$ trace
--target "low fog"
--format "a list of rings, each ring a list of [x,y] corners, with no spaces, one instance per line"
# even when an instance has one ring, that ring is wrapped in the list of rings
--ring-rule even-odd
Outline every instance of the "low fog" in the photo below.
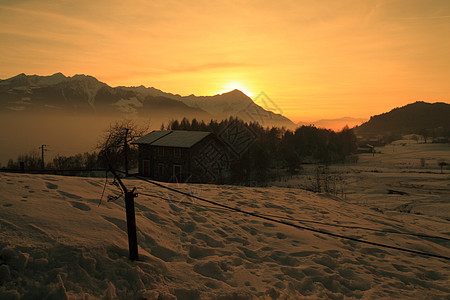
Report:
[[[45,155],[46,161],[50,161],[56,155],[66,156],[81,153],[94,151],[98,140],[110,124],[122,119],[93,116],[66,116],[11,114],[2,114],[0,117],[0,144],[4,146],[0,148],[0,166],[6,166],[9,159],[17,159],[18,155],[25,154],[35,151],[40,151],[39,148],[42,144],[48,145],[48,150]],[[164,120],[149,120],[140,119],[135,121],[140,125],[149,125],[149,130],[159,129]]]

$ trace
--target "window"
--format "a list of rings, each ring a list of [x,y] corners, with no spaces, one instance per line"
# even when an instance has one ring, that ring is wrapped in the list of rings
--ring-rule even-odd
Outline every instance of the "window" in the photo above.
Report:
[[[164,175],[164,165],[163,163],[159,163],[158,166],[158,176],[160,177]]]

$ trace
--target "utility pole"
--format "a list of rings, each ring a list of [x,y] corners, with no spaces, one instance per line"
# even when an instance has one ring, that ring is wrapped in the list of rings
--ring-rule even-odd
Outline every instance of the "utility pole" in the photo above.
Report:
[[[125,128],[124,146],[125,170],[125,177],[128,177],[128,144],[127,141],[129,128]]]
[[[46,169],[45,168],[44,155],[45,151],[47,151],[49,150],[44,148],[49,146],[44,144],[43,144],[38,148],[41,149],[41,156],[42,170]]]

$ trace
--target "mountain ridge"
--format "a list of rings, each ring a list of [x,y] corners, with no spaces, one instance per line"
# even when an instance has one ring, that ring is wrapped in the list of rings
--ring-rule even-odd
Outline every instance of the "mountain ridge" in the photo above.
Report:
[[[0,80],[0,112],[36,112],[102,115],[119,115],[148,117],[154,115],[171,119],[184,117],[202,119],[224,119],[231,116],[240,118],[248,122],[255,121],[264,126],[284,126],[288,128],[296,127],[293,122],[280,114],[276,114],[254,103],[252,99],[239,90],[232,91],[212,96],[198,96],[192,95],[184,96],[165,92],[154,87],[136,86],[127,87],[123,86],[112,87],[90,75],[78,74],[71,77],[60,73],[56,73],[48,76],[28,75],[22,73],[4,80]]]
[[[388,112],[378,115],[372,116],[367,122],[355,127],[355,131],[359,134],[365,135],[370,134],[393,134],[397,135],[414,134],[422,134],[424,131],[430,134],[441,135],[445,135],[450,133],[450,104],[439,102],[430,103],[422,101],[417,101],[404,106],[395,108]]]
[[[368,120],[366,118],[344,117],[340,118],[326,119],[320,119],[316,121],[310,122],[302,122],[304,121],[297,122],[297,126],[306,126],[313,125],[319,128],[324,128],[331,129],[337,131],[342,130],[346,125],[350,128],[352,128],[363,123]]]

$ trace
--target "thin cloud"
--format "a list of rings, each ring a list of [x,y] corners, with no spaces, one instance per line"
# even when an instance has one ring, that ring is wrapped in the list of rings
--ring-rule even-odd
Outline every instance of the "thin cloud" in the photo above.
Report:
[[[32,39],[42,42],[42,41],[51,42],[58,41],[59,44],[63,43],[69,46],[76,47],[74,46],[79,46],[79,45],[78,41],[73,41],[75,40],[62,36],[64,35],[52,35],[41,33],[35,33],[25,32],[15,29],[10,29],[0,28],[0,34],[9,35],[17,37],[21,37],[25,38]]]
[[[441,19],[446,19],[450,18],[450,15],[446,15],[444,16],[431,16],[417,17],[413,17],[399,18],[399,20],[424,20]]]
[[[245,63],[225,62],[220,62],[216,63],[212,63],[204,64],[193,66],[189,66],[177,68],[172,68],[167,71],[179,73],[186,72],[193,72],[209,70],[213,69],[232,68],[254,67],[254,65]]]
[[[71,17],[66,15],[54,13],[46,11],[35,10],[16,7],[0,5],[0,9],[9,11],[15,13],[19,15],[27,15],[41,18],[46,21],[53,20],[58,22],[58,24],[64,24],[64,28],[68,25],[75,26],[89,32],[92,32],[111,38],[113,37],[108,30],[105,30],[103,26],[95,24],[95,23],[76,18]]]

